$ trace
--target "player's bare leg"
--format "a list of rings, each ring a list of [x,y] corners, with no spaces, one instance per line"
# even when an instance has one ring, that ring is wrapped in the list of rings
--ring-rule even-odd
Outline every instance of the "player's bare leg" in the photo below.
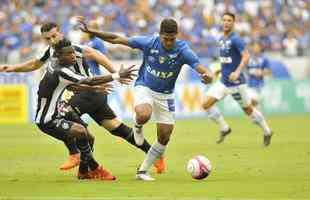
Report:
[[[146,104],[140,104],[136,106],[135,107],[135,113],[134,120],[135,124],[133,129],[134,131],[134,138],[136,142],[137,145],[142,145],[144,140],[143,129],[143,125],[148,122],[151,117],[152,113],[152,107],[150,104],[144,103]]]
[[[157,139],[151,147],[146,156],[143,162],[139,168],[136,177],[139,180],[151,181],[155,179],[150,176],[147,173],[151,165],[154,164],[155,160],[159,158],[164,154],[166,147],[168,143],[173,130],[174,126],[173,124],[169,124],[157,123]]]
[[[151,145],[149,143],[146,139],[143,140],[142,145],[138,145],[135,140],[134,137],[133,129],[120,121],[119,119],[115,118],[114,119],[108,120],[104,120],[101,122],[101,126],[103,127],[111,133],[112,135],[123,138],[125,140],[129,143],[140,149],[144,152],[147,153],[150,148]]]

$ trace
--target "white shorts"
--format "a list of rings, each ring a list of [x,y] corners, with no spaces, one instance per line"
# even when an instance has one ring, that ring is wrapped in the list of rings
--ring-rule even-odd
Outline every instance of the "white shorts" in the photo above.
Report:
[[[246,84],[242,84],[237,86],[230,87],[226,87],[221,81],[217,81],[214,85],[211,86],[207,93],[207,96],[211,96],[219,100],[223,99],[225,97],[230,94],[239,104],[242,108],[246,107],[250,105],[251,105],[251,100],[248,94],[247,88]]]
[[[153,91],[147,87],[138,85],[134,87],[134,107],[141,104],[145,104],[146,103],[151,105],[153,110],[153,115],[157,123],[172,124],[176,123],[175,122],[174,111],[175,113],[175,98],[174,94],[166,94],[160,93]]]
[[[260,97],[259,93],[259,89],[255,88],[248,87],[248,93],[250,98],[255,100],[258,101]]]

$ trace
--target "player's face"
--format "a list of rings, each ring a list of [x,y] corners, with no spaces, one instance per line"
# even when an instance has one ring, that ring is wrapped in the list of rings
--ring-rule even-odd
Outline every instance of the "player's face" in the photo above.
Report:
[[[161,44],[162,44],[164,48],[168,50],[173,48],[174,45],[176,40],[176,35],[178,34],[172,33],[162,33],[161,35],[160,33],[160,38]]]
[[[63,48],[57,57],[58,57],[59,63],[66,65],[73,65],[76,61],[76,57],[74,49],[71,47],[66,47],[64,48]]]
[[[223,31],[226,32],[230,32],[233,28],[234,24],[234,20],[232,16],[228,15],[224,15],[222,19],[223,27]]]
[[[58,43],[62,38],[63,40],[63,36],[59,31],[57,27],[52,28],[50,31],[46,32],[43,32],[42,35],[43,38],[48,45],[53,46]]]

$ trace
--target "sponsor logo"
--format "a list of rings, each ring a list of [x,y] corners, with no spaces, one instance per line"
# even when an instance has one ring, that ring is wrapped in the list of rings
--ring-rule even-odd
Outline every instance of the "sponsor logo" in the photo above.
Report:
[[[172,77],[174,74],[174,72],[166,72],[160,71],[153,69],[149,66],[146,67],[147,71],[148,72],[154,76],[159,78],[166,79]]]

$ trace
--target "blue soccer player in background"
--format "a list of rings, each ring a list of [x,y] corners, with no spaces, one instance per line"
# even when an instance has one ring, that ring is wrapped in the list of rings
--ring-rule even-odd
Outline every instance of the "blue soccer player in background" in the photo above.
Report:
[[[237,101],[245,113],[247,115],[251,118],[253,122],[262,128],[264,133],[264,140],[263,142],[264,146],[269,146],[272,135],[272,132],[267,123],[263,115],[256,108],[252,106],[250,98],[248,94],[245,77],[242,71],[246,66],[248,62],[250,56],[248,51],[245,47],[245,44],[238,34],[233,31],[234,24],[235,20],[235,15],[231,13],[225,13],[222,18],[224,36],[220,38],[219,42],[220,48],[220,55],[221,69],[222,75],[221,80],[216,82],[208,91],[206,97],[203,102],[203,107],[206,111],[212,107],[215,103],[222,99],[229,94]],[[227,134],[223,134],[223,132],[220,132],[220,141],[224,139]]]
[[[143,53],[143,62],[139,70],[137,79],[135,83],[134,91],[135,95],[134,106],[134,110],[135,114],[134,118],[135,124],[134,135],[137,144],[141,144],[144,138],[142,128],[143,125],[148,122],[153,112],[157,125],[157,139],[151,147],[137,172],[136,177],[139,180],[151,181],[154,180],[147,172],[156,159],[161,157],[164,153],[173,130],[175,121],[174,116],[175,107],[174,100],[174,93],[175,83],[183,65],[187,64],[201,75],[203,82],[208,83],[212,81],[213,77],[212,72],[202,65],[197,56],[189,47],[186,42],[176,38],[178,33],[178,25],[174,19],[168,18],[162,20],[160,26],[160,31],[159,35],[145,36],[125,37],[112,33],[104,32],[88,28],[82,18],[80,22],[82,26],[81,29],[85,32],[93,35],[113,44],[122,44],[134,48],[140,49]]]
[[[94,36],[89,34],[85,34],[83,38],[83,44],[87,46],[91,47],[97,50],[103,54],[107,54],[107,50],[102,40]],[[87,59],[87,64],[89,65],[90,71],[93,75],[101,75],[101,72],[99,64],[94,60]],[[98,25],[96,21],[95,20],[91,20],[89,23],[89,27],[93,28],[98,29]]]
[[[250,58],[246,69],[247,75],[248,92],[252,102],[252,105],[256,107],[259,103],[260,96],[261,90],[264,85],[264,77],[270,75],[271,75],[271,70],[269,64],[268,58],[262,53],[260,44],[257,42],[253,42],[255,43],[251,44],[251,49]]]

